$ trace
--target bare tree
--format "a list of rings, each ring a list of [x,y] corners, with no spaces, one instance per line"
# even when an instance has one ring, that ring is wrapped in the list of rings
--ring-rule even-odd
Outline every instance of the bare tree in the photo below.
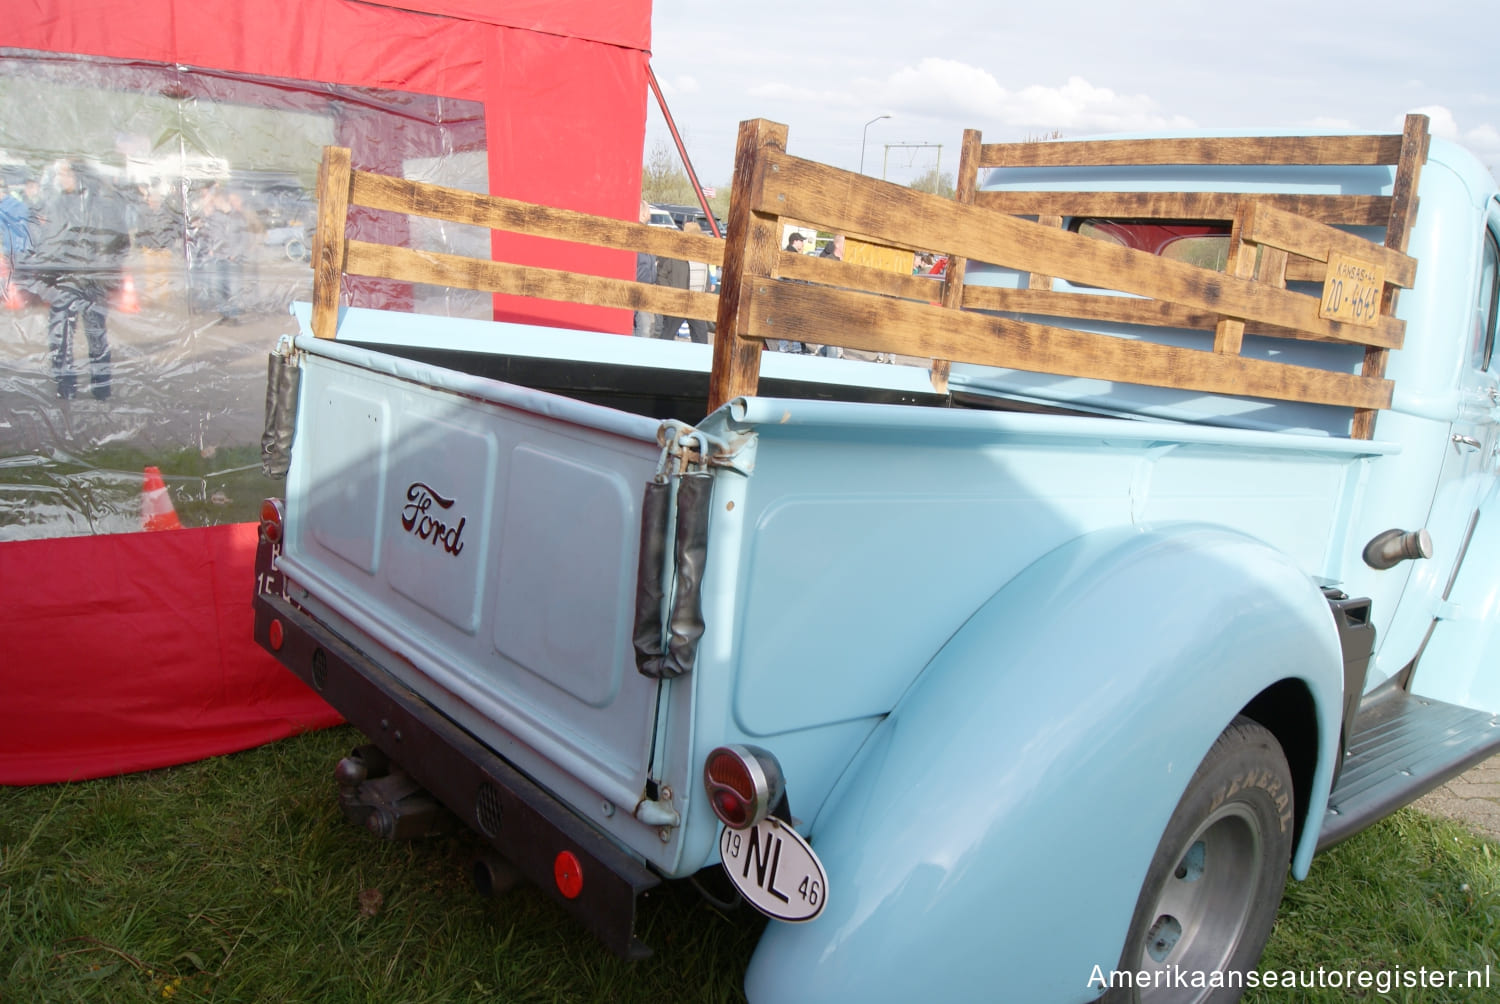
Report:
[[[952,198],[956,191],[953,175],[934,167],[920,175],[910,183],[909,187],[915,190],[937,195],[946,198]]]

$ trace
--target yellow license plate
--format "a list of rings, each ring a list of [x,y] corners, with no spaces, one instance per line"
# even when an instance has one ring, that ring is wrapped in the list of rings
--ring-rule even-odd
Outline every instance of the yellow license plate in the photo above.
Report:
[[[1322,319],[1372,327],[1377,323],[1385,279],[1383,266],[1378,265],[1333,252],[1329,257],[1319,315]]]

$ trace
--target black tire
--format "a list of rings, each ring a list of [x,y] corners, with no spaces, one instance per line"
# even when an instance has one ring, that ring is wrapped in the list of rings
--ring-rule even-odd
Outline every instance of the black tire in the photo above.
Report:
[[[1289,767],[1277,741],[1267,729],[1246,718],[1237,718],[1217,739],[1189,783],[1166,828],[1145,878],[1117,970],[1137,976],[1136,980],[1117,980],[1104,1000],[1145,1004],[1178,1004],[1182,1002],[1231,1002],[1239,999],[1245,986],[1244,974],[1255,969],[1273,925],[1286,881],[1294,830],[1293,786]]]

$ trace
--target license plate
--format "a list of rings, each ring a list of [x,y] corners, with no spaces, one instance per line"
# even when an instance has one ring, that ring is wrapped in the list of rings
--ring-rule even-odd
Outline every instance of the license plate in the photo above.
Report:
[[[720,843],[722,865],[729,879],[752,906],[773,919],[792,922],[807,922],[818,916],[827,902],[828,884],[825,869],[806,840],[792,828],[774,817],[770,817],[747,829],[737,830],[726,827],[722,833]]]
[[[1324,319],[1371,327],[1377,324],[1384,284],[1384,267],[1336,253],[1330,253],[1318,315]]]

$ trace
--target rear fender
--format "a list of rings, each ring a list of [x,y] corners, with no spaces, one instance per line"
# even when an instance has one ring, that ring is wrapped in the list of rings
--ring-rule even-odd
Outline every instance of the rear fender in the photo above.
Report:
[[[1304,875],[1320,825],[1339,729],[1343,661],[1328,603],[1307,576],[1266,545],[1218,527],[1180,526],[1104,531],[1082,537],[1041,558],[992,597],[942,649],[862,749],[821,810],[810,833],[830,878],[827,907],[813,924],[770,924],[750,965],[745,986],[754,1001],[943,999],[1090,1000],[1098,995],[1092,967],[1115,968],[1144,875],[1168,819],[1191,776],[1218,734],[1255,695],[1282,678],[1303,680],[1317,706],[1318,754],[1312,802],[1295,857]]]

